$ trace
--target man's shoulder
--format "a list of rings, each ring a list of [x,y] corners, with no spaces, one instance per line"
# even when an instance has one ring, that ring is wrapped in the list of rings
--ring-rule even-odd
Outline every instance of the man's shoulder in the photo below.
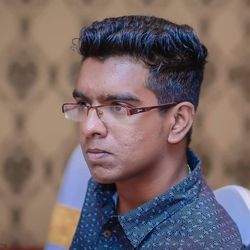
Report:
[[[204,182],[199,193],[194,197],[190,203],[184,206],[172,216],[161,223],[152,236],[161,234],[161,237],[166,239],[170,238],[175,247],[186,246],[182,249],[209,249],[213,248],[217,250],[220,246],[220,249],[241,249],[242,244],[240,235],[237,226],[222,206],[217,201],[212,191],[205,182]]]

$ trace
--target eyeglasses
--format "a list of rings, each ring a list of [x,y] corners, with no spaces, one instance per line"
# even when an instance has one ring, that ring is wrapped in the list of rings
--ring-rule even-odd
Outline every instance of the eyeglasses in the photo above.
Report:
[[[99,119],[103,121],[103,122],[108,121],[112,122],[112,121],[116,120],[117,121],[121,121],[126,119],[126,117],[140,113],[147,112],[153,109],[157,109],[164,110],[168,109],[178,104],[179,103],[170,103],[156,106],[140,107],[131,107],[124,105],[121,104],[117,105],[101,105],[93,106],[89,105],[84,102],[85,103],[66,103],[62,105],[62,111],[64,114],[65,118],[74,121],[78,122],[86,119],[90,110],[91,109],[95,109],[96,112]]]

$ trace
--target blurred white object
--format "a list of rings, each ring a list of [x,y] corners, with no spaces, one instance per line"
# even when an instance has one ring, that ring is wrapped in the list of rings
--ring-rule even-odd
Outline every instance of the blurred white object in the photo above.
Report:
[[[47,250],[64,250],[69,248],[71,242],[76,228],[87,189],[88,181],[90,178],[90,173],[87,165],[84,159],[80,146],[78,146],[73,152],[66,166],[58,197],[55,205],[51,220],[48,237],[48,240],[44,249]]]
[[[236,223],[238,227],[242,238],[243,244],[247,245],[250,244],[250,190],[247,189],[240,186],[234,185],[228,185],[230,186],[225,186],[214,191],[215,196],[217,200],[225,209],[235,222]]]
[[[58,202],[62,204],[66,204],[70,207],[81,210],[84,201],[87,188],[88,181],[90,178],[90,174],[89,170],[82,153],[81,147],[77,145],[77,147],[73,152],[66,166],[65,171],[58,198]]]

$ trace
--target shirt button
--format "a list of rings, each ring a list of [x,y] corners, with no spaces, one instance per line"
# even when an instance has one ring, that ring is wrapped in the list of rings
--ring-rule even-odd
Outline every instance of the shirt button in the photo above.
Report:
[[[112,234],[110,230],[106,230],[103,232],[103,236],[106,238],[110,238]]]

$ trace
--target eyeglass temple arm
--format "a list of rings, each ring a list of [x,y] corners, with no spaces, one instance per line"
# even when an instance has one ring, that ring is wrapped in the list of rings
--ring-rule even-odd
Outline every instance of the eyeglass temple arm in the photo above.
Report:
[[[136,114],[149,111],[153,109],[159,108],[159,109],[161,108],[166,109],[171,107],[177,104],[175,103],[171,103],[169,104],[162,105],[147,107],[135,108],[131,108],[127,109],[127,114],[130,115]]]
[[[129,108],[127,111],[128,115],[131,115],[140,113],[148,111],[152,109],[153,108]]]

